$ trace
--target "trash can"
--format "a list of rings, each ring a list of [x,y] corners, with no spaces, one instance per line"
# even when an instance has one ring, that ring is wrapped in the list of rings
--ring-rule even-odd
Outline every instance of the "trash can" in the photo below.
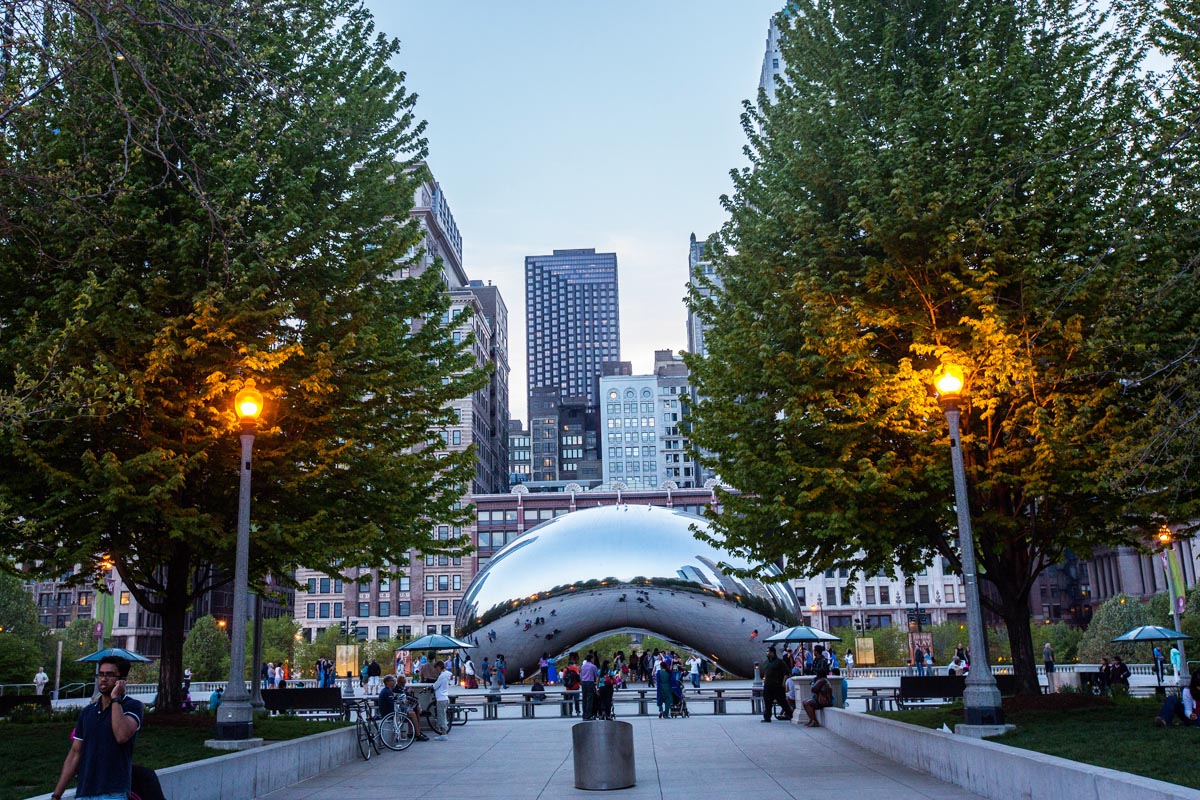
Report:
[[[575,788],[587,790],[613,790],[631,787],[636,783],[632,724],[627,722],[608,720],[594,720],[574,724],[572,730]]]

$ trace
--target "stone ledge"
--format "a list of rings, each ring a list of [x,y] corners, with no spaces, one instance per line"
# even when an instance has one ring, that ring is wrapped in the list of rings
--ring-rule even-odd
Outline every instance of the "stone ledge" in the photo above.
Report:
[[[835,734],[907,767],[920,771],[992,800],[1095,800],[1100,797],[1106,800],[1200,800],[1200,791],[1165,782],[982,740],[943,732],[892,720],[836,709],[824,709],[821,724]]]
[[[302,738],[280,742],[163,769],[157,771],[164,795],[172,800],[249,800],[286,787],[358,758],[355,727],[323,732]],[[51,794],[47,793],[29,800],[49,800]],[[74,790],[69,790],[64,797],[74,798]]]

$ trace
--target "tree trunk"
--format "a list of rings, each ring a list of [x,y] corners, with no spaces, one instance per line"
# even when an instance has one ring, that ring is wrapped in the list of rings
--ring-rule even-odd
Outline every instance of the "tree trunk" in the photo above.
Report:
[[[188,559],[176,557],[170,561],[166,567],[165,590],[161,599],[162,633],[157,705],[157,710],[169,713],[176,713],[180,711],[183,699],[183,655],[184,633],[190,600],[188,589]]]
[[[1001,612],[1008,631],[1014,671],[1021,694],[1037,694],[1041,692],[1036,669],[1037,664],[1033,645],[1028,592],[1018,597],[1005,597]]]

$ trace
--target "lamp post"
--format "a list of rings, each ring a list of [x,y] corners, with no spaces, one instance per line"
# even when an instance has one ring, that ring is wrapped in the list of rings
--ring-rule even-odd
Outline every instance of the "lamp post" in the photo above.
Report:
[[[819,629],[823,629],[820,624],[820,614],[822,607],[821,600],[818,598],[814,604],[810,605],[810,610],[812,617],[813,626]]]
[[[1166,550],[1174,551],[1173,532],[1166,524],[1161,524],[1155,536],[1164,548],[1163,557],[1166,562],[1166,569],[1174,629],[1180,631],[1179,609],[1176,600],[1176,589],[1173,563],[1167,556]],[[1183,640],[1178,640],[1175,644],[1179,652],[1180,667],[1176,677],[1178,684],[1182,689],[1190,680]]]
[[[229,680],[218,712],[216,741],[241,742],[253,739],[253,711],[246,685],[245,666],[246,625],[248,614],[248,589],[251,456],[259,417],[263,404],[263,394],[252,388],[244,388],[235,397],[235,409],[241,423],[241,453],[239,499],[237,525]]]
[[[989,664],[984,633],[976,570],[975,551],[960,434],[960,398],[965,381],[963,370],[955,365],[943,365],[935,374],[934,384],[949,427],[962,571],[965,589],[969,644],[972,651],[972,666],[967,675],[964,690],[964,718],[967,725],[998,725],[1003,723],[1001,696]]]

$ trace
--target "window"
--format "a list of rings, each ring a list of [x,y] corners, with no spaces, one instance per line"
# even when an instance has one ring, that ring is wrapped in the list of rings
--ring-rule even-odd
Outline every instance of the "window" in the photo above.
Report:
[[[406,600],[397,602],[398,607],[397,612],[399,616],[411,616],[411,602]]]
[[[378,616],[385,617],[390,616],[391,606],[390,601],[379,601],[378,606]]]
[[[449,557],[445,555],[439,555],[437,558],[437,562],[438,566],[447,566],[449,563]]]
[[[410,591],[410,580],[409,576],[402,576],[398,578],[399,584],[398,590],[402,592],[406,592]]]
[[[436,578],[434,575],[426,575],[425,578],[425,591],[434,591]]]
[[[454,600],[453,602],[452,613],[457,615],[459,611],[461,600]]]
[[[390,638],[390,626],[379,626],[377,629],[377,639],[384,640]]]
[[[798,600],[799,605],[802,606],[806,605],[806,587],[797,587],[795,590]]]
[[[426,566],[434,566],[436,559],[434,555],[430,554],[425,556],[425,562]]]
[[[952,603],[956,602],[955,597],[956,597],[955,584],[951,583],[946,583],[944,586],[944,598],[947,603]]]
[[[127,591],[123,591],[120,593],[119,604],[123,606],[130,605],[130,593]],[[49,605],[48,598],[49,600],[49,595],[47,595],[47,601],[46,605]]]
[[[433,600],[425,600],[425,616],[434,616],[435,603]]]
[[[905,585],[904,590],[905,603],[910,604],[915,604],[915,590],[913,585]]]
[[[879,591],[879,601],[881,605],[886,605],[890,603],[890,588],[885,585],[878,587]]]
[[[330,603],[326,602],[319,603],[319,618],[324,619],[330,619]]]
[[[343,610],[343,602],[333,602],[333,613],[334,617],[339,619],[344,617]]]
[[[874,586],[867,586],[864,591],[867,605],[876,605],[876,594]]]
[[[129,623],[129,616],[128,612],[122,612],[118,614],[118,627],[128,627]]]
[[[449,575],[439,575],[437,578],[437,587],[438,591],[449,591]]]
[[[306,610],[306,619],[312,619],[316,618],[316,603],[307,603]]]
[[[317,588],[317,578],[309,578],[307,581],[307,591],[310,593],[315,593]]]
[[[825,590],[826,594],[826,606],[833,606],[838,604],[837,597],[837,587],[833,586],[827,586]]]
[[[926,584],[922,584],[918,586],[918,595],[921,603],[926,604],[930,603],[930,595],[929,586]]]
[[[379,580],[379,592],[389,592],[391,587],[391,582],[390,578],[384,577],[381,576]]]
[[[335,578],[333,581],[333,592],[339,594],[343,592],[343,581],[339,578]]]
[[[358,616],[362,617],[366,617],[370,616],[370,606],[369,602],[363,601],[358,602]]]
[[[445,616],[449,615],[449,600],[437,600],[438,614],[440,616]]]
[[[326,577],[320,578],[320,593],[330,593],[330,579]]]

